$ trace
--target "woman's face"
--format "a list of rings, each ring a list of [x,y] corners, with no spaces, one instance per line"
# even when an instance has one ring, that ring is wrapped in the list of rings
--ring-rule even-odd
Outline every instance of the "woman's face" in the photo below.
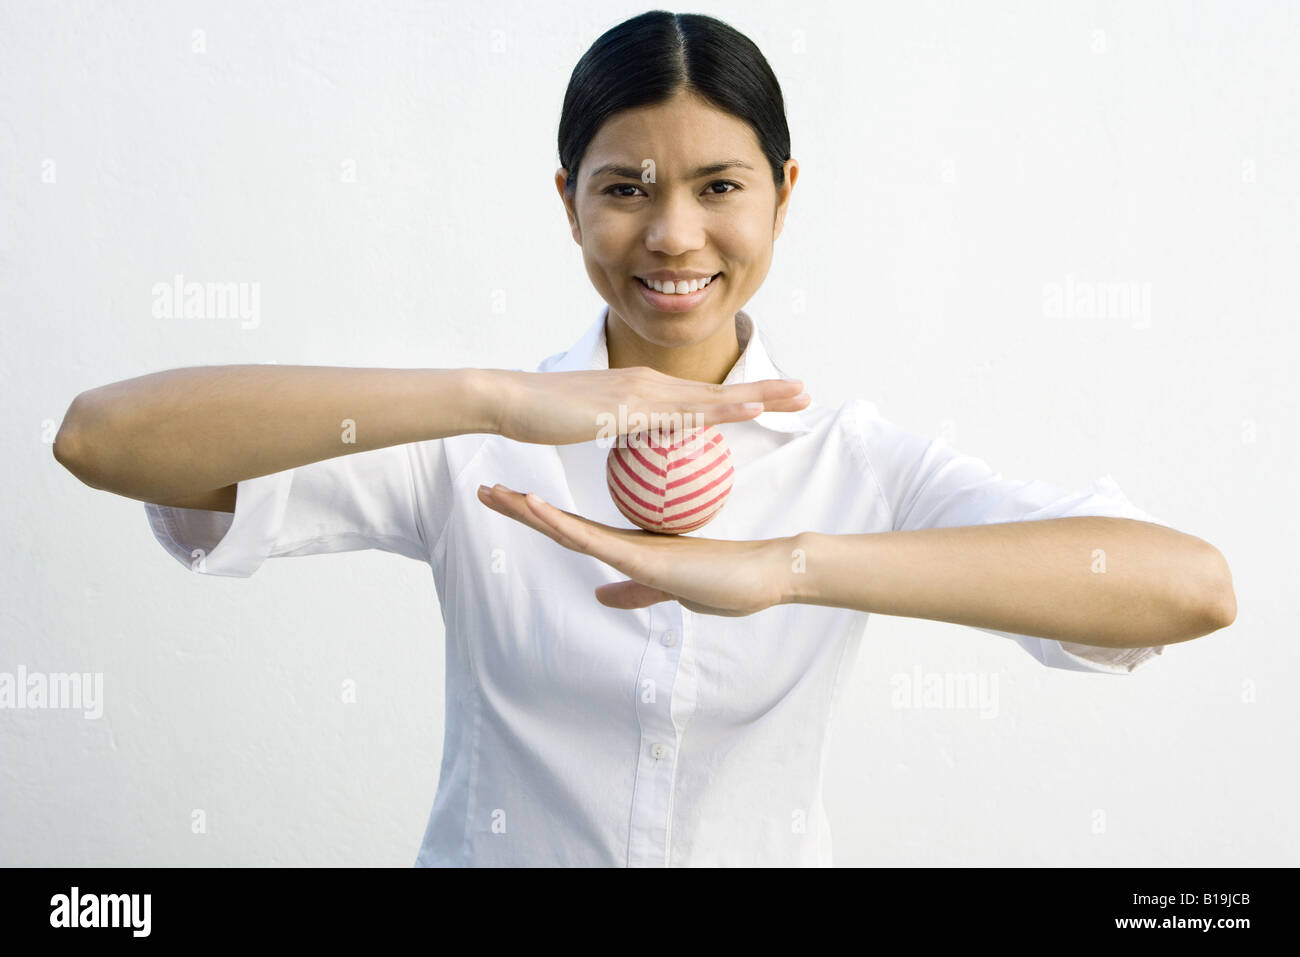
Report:
[[[621,321],[640,338],[663,349],[716,340],[720,330],[731,330],[734,317],[762,283],[770,267],[774,239],[780,234],[798,167],[793,159],[786,161],[786,185],[778,192],[755,133],[747,123],[684,91],[665,104],[620,112],[604,123],[583,157],[572,201],[563,191],[567,170],[557,171],[556,182],[592,283],[610,307],[612,320]],[[636,277],[664,271],[714,276],[701,293],[673,297],[651,291]]]

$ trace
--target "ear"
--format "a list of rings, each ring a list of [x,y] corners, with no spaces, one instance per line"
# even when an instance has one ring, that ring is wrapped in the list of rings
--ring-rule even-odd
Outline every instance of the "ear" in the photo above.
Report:
[[[566,211],[572,235],[576,243],[581,246],[581,233],[576,214],[576,204],[572,202],[565,188],[568,175],[568,171],[562,167],[557,170],[555,177],[556,187]]]
[[[774,240],[780,235],[783,230],[785,218],[793,188],[798,176],[799,169],[797,161],[792,158],[784,163],[785,179],[784,184],[778,192],[774,221]]]

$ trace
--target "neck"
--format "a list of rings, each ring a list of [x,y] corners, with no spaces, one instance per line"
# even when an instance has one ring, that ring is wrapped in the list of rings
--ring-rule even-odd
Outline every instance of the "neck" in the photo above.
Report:
[[[736,321],[724,322],[714,334],[690,346],[663,346],[646,340],[638,335],[610,309],[605,324],[608,367],[612,369],[636,366],[647,366],[665,374],[689,380],[721,384],[743,353],[736,332]]]

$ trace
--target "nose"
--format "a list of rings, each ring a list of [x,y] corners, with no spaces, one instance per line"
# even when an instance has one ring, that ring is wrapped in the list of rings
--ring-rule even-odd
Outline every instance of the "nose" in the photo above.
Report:
[[[660,201],[651,210],[645,229],[645,240],[647,249],[661,253],[668,257],[675,257],[702,247],[704,243],[703,212],[687,191],[670,191],[663,193]]]

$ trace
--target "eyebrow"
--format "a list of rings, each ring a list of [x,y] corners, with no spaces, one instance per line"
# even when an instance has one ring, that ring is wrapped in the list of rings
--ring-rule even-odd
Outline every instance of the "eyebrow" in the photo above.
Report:
[[[643,174],[643,169],[639,167],[625,166],[613,162],[596,168],[591,173],[591,180],[606,175],[640,180]],[[753,167],[739,159],[730,159],[699,167],[687,177],[695,179],[738,168],[753,171]]]

